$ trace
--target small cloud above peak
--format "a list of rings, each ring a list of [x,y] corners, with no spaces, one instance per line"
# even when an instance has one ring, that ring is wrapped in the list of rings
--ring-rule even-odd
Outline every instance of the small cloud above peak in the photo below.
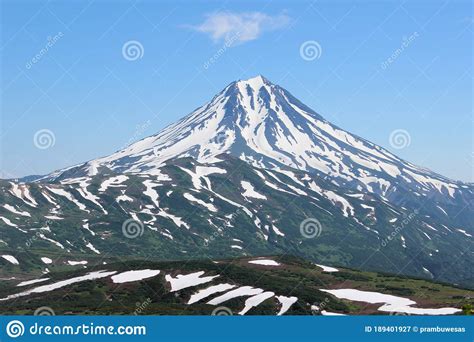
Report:
[[[208,14],[204,22],[196,26],[191,26],[192,29],[202,33],[208,34],[214,42],[218,42],[222,41],[234,43],[241,43],[254,40],[260,37],[263,32],[277,30],[285,27],[290,23],[290,18],[283,14],[271,16],[261,12],[247,12],[243,13],[227,12],[215,12],[217,13]]]

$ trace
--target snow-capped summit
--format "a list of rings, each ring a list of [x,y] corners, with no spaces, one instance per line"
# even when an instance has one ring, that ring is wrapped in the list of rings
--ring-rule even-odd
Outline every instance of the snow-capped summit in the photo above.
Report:
[[[90,175],[101,167],[106,167],[117,172],[132,173],[153,173],[168,160],[178,157],[191,157],[202,163],[211,163],[219,161],[219,154],[231,154],[257,167],[278,169],[289,167],[329,177],[338,185],[378,194],[390,199],[399,187],[419,194],[438,197],[442,201],[454,201],[462,186],[467,186],[418,167],[402,160],[383,148],[345,131],[332,124],[298,100],[286,90],[260,75],[249,79],[232,82],[209,102],[157,134],[139,141],[109,156],[91,161],[75,168]],[[67,169],[68,175],[77,176],[73,169]]]
[[[246,80],[241,80],[237,81],[237,85],[238,84],[251,87],[253,90],[258,92],[258,90],[262,87],[266,85],[272,85],[265,77],[261,75],[258,75],[254,77]]]

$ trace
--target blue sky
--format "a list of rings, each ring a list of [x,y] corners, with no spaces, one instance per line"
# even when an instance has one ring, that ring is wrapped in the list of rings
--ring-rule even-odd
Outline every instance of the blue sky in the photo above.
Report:
[[[362,2],[336,1],[186,1],[54,1],[10,1],[1,4],[1,163],[2,177],[17,177],[33,174],[42,174],[111,153],[138,139],[153,134],[206,102],[233,80],[249,78],[259,74],[282,86],[333,123],[386,148],[405,159],[457,180],[473,181],[472,44],[473,27],[472,6],[469,1]],[[408,132],[411,143],[400,150],[390,144],[390,134],[398,128]],[[43,129],[53,133],[54,143],[43,149],[34,144],[34,134]],[[318,42],[318,55],[312,60],[305,60],[300,53],[301,44],[310,41]],[[122,47],[129,41],[139,41],[139,58],[124,58]]]

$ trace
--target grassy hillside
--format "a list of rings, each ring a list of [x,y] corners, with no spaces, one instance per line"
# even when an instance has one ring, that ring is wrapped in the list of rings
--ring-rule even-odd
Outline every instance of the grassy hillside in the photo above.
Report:
[[[218,284],[227,283],[237,286],[248,286],[274,292],[276,296],[298,297],[298,299],[285,314],[292,315],[302,315],[321,314],[322,310],[334,313],[358,315],[365,314],[389,314],[376,310],[383,304],[371,304],[339,299],[319,289],[329,289],[346,288],[378,292],[408,298],[417,302],[416,307],[436,308],[445,307],[466,308],[474,303],[474,291],[419,279],[339,268],[337,272],[325,272],[319,267],[300,258],[271,256],[267,257],[281,264],[278,266],[252,265],[248,261],[256,258],[244,258],[216,261],[209,260],[156,262],[139,260],[111,259],[105,264],[94,264],[94,260],[90,259],[86,269],[81,266],[69,266],[51,267],[52,272],[41,277],[50,277],[48,281],[21,287],[15,286],[21,281],[39,278],[38,270],[25,268],[23,273],[10,280],[6,280],[6,269],[2,268],[2,276],[5,280],[0,281],[0,298],[40,286],[83,275],[93,271],[103,270],[120,272],[145,269],[161,270],[158,275],[147,279],[119,284],[113,283],[110,277],[77,283],[49,292],[28,294],[27,296],[1,301],[0,314],[20,314],[31,315],[39,308],[45,306],[51,308],[55,314],[118,315],[142,314],[147,315],[210,315],[217,306],[206,304],[209,300],[222,294],[218,293],[191,305],[187,304],[191,295],[202,289]],[[165,279],[166,275],[188,274],[203,270],[205,276],[220,275],[209,282],[172,292],[169,282]],[[279,310],[282,304],[273,296],[247,312],[248,315],[275,315]],[[221,303],[235,315],[242,309],[248,297],[239,297]],[[311,306],[317,306],[320,310],[312,310]]]

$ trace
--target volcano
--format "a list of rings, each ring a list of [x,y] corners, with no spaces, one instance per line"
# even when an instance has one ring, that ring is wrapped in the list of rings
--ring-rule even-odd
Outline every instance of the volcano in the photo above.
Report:
[[[110,155],[56,171],[44,176],[15,181],[0,180],[0,250],[25,251],[36,256],[30,262],[40,263],[45,250],[74,255],[107,254],[125,257],[143,257],[156,259],[213,258],[290,254],[324,264],[404,274],[473,286],[474,185],[453,180],[403,160],[381,147],[335,126],[284,89],[261,76],[232,82],[207,103],[155,135],[146,138]]]

